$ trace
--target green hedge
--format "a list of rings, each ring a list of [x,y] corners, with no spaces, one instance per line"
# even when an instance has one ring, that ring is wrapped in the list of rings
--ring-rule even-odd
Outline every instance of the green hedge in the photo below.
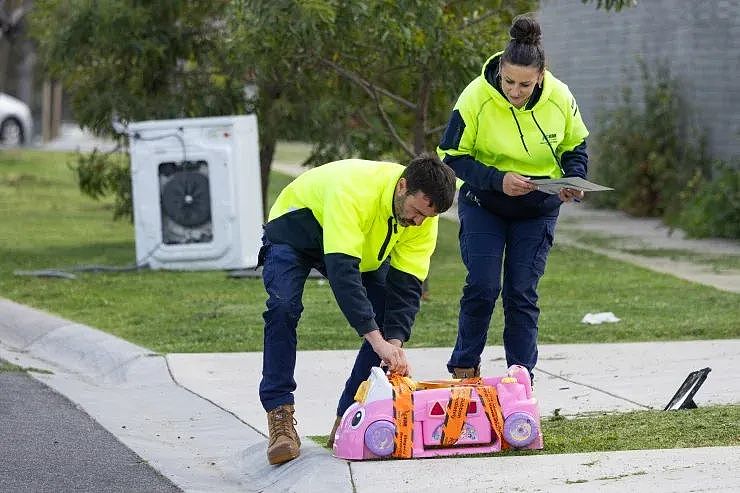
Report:
[[[648,64],[640,61],[642,87],[641,100],[636,101],[630,85],[623,88],[620,101],[613,109],[600,113],[595,129],[594,150],[591,174],[594,180],[615,187],[615,192],[594,194],[588,200],[599,207],[616,208],[635,216],[661,217],[669,225],[683,229],[689,236],[740,238],[740,216],[739,167],[720,162],[713,164],[706,151],[705,132],[691,125],[691,107],[680,97],[680,82],[671,75],[667,63]]]

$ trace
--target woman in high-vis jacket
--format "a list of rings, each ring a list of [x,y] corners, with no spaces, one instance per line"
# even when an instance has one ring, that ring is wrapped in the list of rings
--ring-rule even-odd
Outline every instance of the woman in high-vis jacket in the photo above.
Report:
[[[480,375],[480,363],[495,302],[501,294],[504,312],[503,342],[508,365],[519,364],[532,371],[536,364],[539,308],[537,289],[551,247],[560,204],[582,198],[583,192],[565,188],[553,196],[540,191],[529,180],[536,178],[585,177],[587,169],[586,138],[588,134],[575,100],[567,86],[545,69],[545,56],[540,42],[541,32],[539,24],[532,17],[518,16],[510,29],[511,39],[503,52],[497,53],[485,62],[481,74],[466,87],[459,97],[437,151],[440,156],[464,183],[459,191],[460,244],[462,260],[468,271],[460,305],[457,340],[448,364],[449,371],[458,378]]]

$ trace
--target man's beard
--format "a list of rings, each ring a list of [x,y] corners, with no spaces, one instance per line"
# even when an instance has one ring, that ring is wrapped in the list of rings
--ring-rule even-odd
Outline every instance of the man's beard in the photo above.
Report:
[[[398,224],[403,227],[407,227],[413,224],[410,220],[402,216],[403,207],[406,195],[395,195],[393,203],[394,209],[394,215],[396,216]]]

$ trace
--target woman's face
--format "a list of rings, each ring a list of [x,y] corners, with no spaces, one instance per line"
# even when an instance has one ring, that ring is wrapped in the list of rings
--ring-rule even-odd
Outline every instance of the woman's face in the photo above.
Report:
[[[516,65],[508,63],[503,63],[500,68],[501,84],[504,93],[508,101],[518,109],[525,105],[537,84],[541,84],[544,74],[537,67]]]

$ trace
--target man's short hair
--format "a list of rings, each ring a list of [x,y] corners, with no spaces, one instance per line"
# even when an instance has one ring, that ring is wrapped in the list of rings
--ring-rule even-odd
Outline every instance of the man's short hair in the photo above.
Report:
[[[401,177],[406,179],[407,185],[407,194],[412,195],[419,191],[430,198],[430,206],[435,208],[439,214],[449,209],[453,203],[456,186],[456,177],[454,171],[447,165],[442,162],[436,154],[430,153],[421,153],[413,158],[408,164]]]

